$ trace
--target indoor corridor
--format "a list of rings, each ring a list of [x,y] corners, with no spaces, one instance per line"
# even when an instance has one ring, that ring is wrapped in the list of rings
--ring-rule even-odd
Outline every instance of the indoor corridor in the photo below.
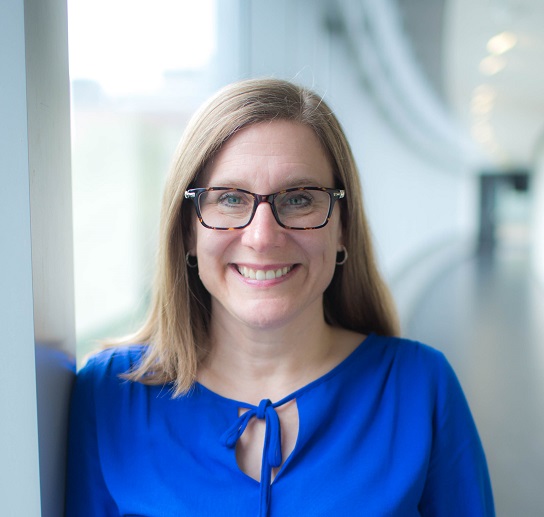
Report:
[[[275,0],[201,0],[194,2],[43,0],[0,0],[0,64],[0,156],[0,326],[4,332],[0,379],[0,517],[57,517],[65,514],[66,467],[70,402],[76,367],[101,343],[135,333],[145,320],[153,290],[157,254],[161,252],[161,198],[169,169],[205,157],[192,151],[173,160],[179,140],[202,103],[227,85],[243,79],[276,78],[309,88],[327,103],[346,133],[359,173],[377,264],[397,303],[403,335],[443,351],[459,377],[479,429],[489,465],[498,517],[544,517],[544,108],[542,88],[544,81],[544,0]],[[468,255],[467,249],[477,238],[485,253]],[[186,180],[197,185],[203,162],[195,163],[195,176]],[[178,329],[177,317],[167,324]],[[361,250],[348,249],[352,258]]]
[[[405,332],[410,337],[433,345],[444,352],[457,372],[471,406],[485,448],[494,489],[497,516],[535,517],[544,515],[544,288],[531,275],[528,246],[499,247],[492,253],[467,259],[446,271],[433,284],[416,308]]]

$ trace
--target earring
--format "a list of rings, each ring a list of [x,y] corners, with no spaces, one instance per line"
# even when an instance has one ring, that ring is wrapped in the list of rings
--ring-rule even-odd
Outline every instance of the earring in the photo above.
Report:
[[[348,252],[345,246],[343,244],[342,247],[341,251],[337,252],[337,256],[336,265],[341,265],[345,264],[348,258]]]
[[[185,259],[186,263],[189,268],[197,268],[198,266],[198,261],[196,256],[190,255],[190,252],[187,252]]]

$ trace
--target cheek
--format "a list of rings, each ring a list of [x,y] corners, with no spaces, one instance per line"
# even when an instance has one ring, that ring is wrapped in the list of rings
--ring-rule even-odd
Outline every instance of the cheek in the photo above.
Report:
[[[228,248],[232,243],[236,236],[227,231],[219,231],[207,229],[200,225],[195,234],[195,251],[198,257],[200,263],[209,265],[215,263],[224,259]]]
[[[307,256],[308,259],[320,268],[325,267],[327,270],[335,267],[336,256],[338,247],[339,237],[338,233],[334,231],[324,231],[322,235],[311,235],[305,236],[298,241],[298,245],[304,252]],[[315,232],[319,232],[319,230],[315,230]]]

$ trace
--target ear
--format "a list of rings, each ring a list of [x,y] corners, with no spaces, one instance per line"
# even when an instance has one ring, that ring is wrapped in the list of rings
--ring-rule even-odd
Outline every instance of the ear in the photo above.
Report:
[[[196,234],[197,230],[196,225],[199,224],[195,214],[190,214],[191,219],[190,220],[190,224],[186,227],[186,231],[184,233],[184,245],[186,253],[188,252],[192,255],[196,255]]]
[[[193,256],[196,256],[196,245],[192,243],[193,239],[189,237],[186,242],[186,246],[185,247],[186,253],[188,253]]]
[[[340,220],[339,227],[338,235],[337,248],[337,252],[341,252],[342,251],[344,247],[343,232],[343,227],[341,222]]]
[[[189,253],[193,255],[195,250],[194,239],[192,233],[193,232],[188,232],[184,235],[183,240],[183,247],[185,251],[185,253]]]

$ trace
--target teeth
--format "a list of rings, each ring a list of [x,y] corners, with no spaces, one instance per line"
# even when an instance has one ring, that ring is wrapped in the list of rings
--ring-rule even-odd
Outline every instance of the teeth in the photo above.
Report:
[[[246,267],[246,266],[237,267],[240,274],[246,278],[260,280],[270,280],[278,278],[284,276],[291,271],[292,267],[285,267],[275,270],[254,270]]]

